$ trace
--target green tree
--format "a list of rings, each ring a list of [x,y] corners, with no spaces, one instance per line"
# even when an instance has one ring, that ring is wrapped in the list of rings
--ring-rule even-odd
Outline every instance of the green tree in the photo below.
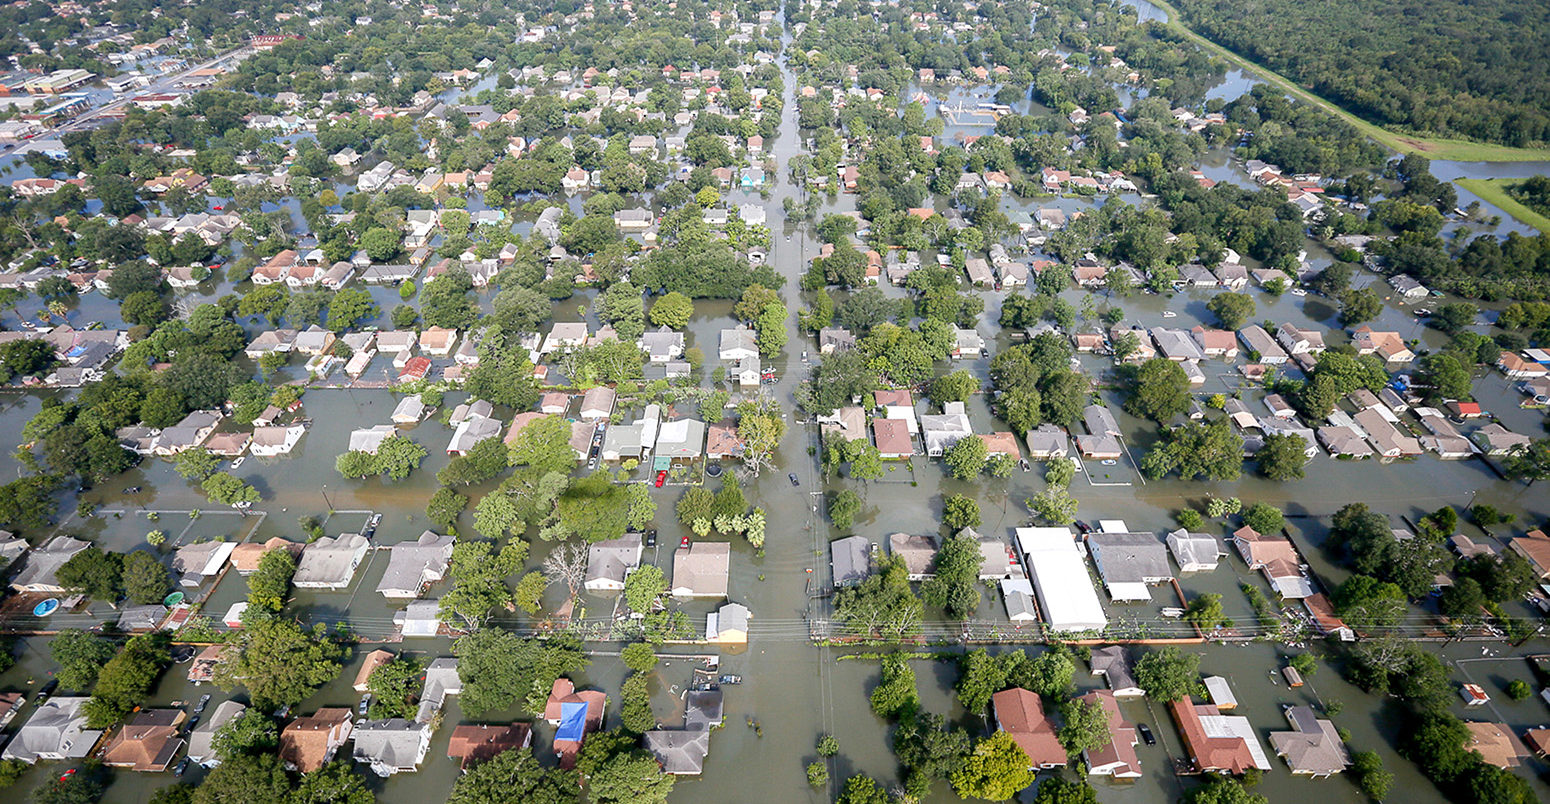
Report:
[[[539,762],[532,752],[525,749],[511,749],[474,766],[456,780],[446,804],[505,804],[516,801],[549,804],[578,804],[580,785],[576,771],[546,767]]]
[[[882,659],[881,667],[882,671],[880,684],[871,692],[870,702],[873,712],[879,716],[893,720],[906,719],[919,709],[919,697],[914,670],[902,654],[889,654]]]
[[[982,472],[988,457],[988,449],[983,440],[975,436],[971,435],[960,439],[945,451],[943,458],[949,467],[953,477],[962,480],[972,479]]]
[[[586,778],[589,801],[599,804],[665,804],[675,784],[675,776],[664,773],[653,756],[642,749],[622,753],[608,760]]]
[[[468,498],[447,487],[443,486],[431,495],[426,508],[427,517],[431,522],[446,528],[451,528],[467,505]]]
[[[116,653],[115,644],[103,638],[78,629],[66,629],[57,634],[49,643],[50,656],[59,667],[55,675],[63,691],[86,692],[96,683],[99,671]]]
[[[1162,703],[1170,703],[1194,694],[1199,684],[1198,671],[1200,660],[1198,655],[1185,653],[1171,645],[1146,653],[1136,665],[1136,680],[1149,698]]]
[[[425,663],[417,658],[402,655],[378,666],[367,679],[368,690],[372,696],[369,713],[371,719],[399,718],[414,719],[417,709],[414,700],[421,692]]]
[[[110,603],[116,602],[122,593],[122,567],[123,558],[120,554],[104,552],[93,543],[67,560],[56,573],[57,580],[63,588],[79,592],[95,599]]]
[[[638,673],[647,673],[656,667],[658,660],[653,648],[650,644],[641,642],[628,645],[621,651],[621,659],[626,667]]]
[[[918,632],[923,615],[923,605],[910,587],[907,570],[901,560],[892,557],[881,560],[878,572],[869,576],[860,583],[840,590],[834,595],[835,617],[849,633],[869,638],[897,641]]]
[[[288,804],[291,792],[291,782],[277,754],[267,753],[248,756],[239,756],[223,761],[206,776],[194,792],[193,804],[223,804],[239,800],[245,804]]]
[[[1304,468],[1309,460],[1306,452],[1307,444],[1302,437],[1292,434],[1272,434],[1263,437],[1263,444],[1259,451],[1255,453],[1256,466],[1260,474],[1269,479],[1282,482],[1294,479],[1302,479],[1305,475]]]
[[[1256,503],[1243,510],[1241,514],[1244,524],[1263,534],[1279,534],[1284,527],[1284,515],[1280,510],[1266,503]]]
[[[550,416],[533,421],[520,431],[510,447],[510,463],[514,466],[526,466],[541,474],[551,472],[569,473],[575,466],[575,454],[569,446],[571,431],[569,423],[561,416]]]
[[[542,609],[542,595],[549,585],[549,581],[541,572],[533,571],[523,576],[518,582],[512,594],[514,603],[520,610],[529,615],[534,615]]]
[[[955,792],[962,798],[980,798],[996,801],[1009,800],[1034,783],[1037,774],[1029,768],[1031,761],[1009,732],[999,731],[979,741],[969,755],[950,777]]]
[[[528,551],[528,543],[513,537],[496,552],[492,542],[463,540],[455,543],[447,574],[453,586],[442,595],[438,616],[446,622],[460,622],[464,628],[475,629],[481,627],[490,611],[512,605],[515,597],[507,584],[508,578],[522,567]]]
[[[1079,503],[1064,486],[1050,485],[1034,496],[1026,500],[1026,504],[1033,513],[1044,520],[1055,525],[1068,525],[1075,521]]]
[[[1532,440],[1527,450],[1507,457],[1504,461],[1504,467],[1510,478],[1526,480],[1531,487],[1538,480],[1550,478],[1550,438]]]
[[[220,472],[207,477],[200,486],[213,502],[235,506],[255,503],[261,500],[261,496],[257,489],[228,473]]]
[[[1198,478],[1215,481],[1234,480],[1242,474],[1242,438],[1231,430],[1224,418],[1211,423],[1190,423],[1165,432],[1162,441],[1145,454],[1141,463],[1142,470],[1149,477],[1157,479],[1176,471],[1183,480],[1192,480]]]
[[[1349,625],[1358,630],[1386,628],[1397,624],[1405,614],[1407,602],[1403,591],[1395,584],[1382,582],[1368,575],[1354,574],[1336,588],[1332,596],[1332,603],[1337,614]]]
[[[1239,293],[1219,293],[1208,302],[1207,307],[1217,318],[1222,328],[1229,330],[1239,330],[1255,314],[1256,306],[1252,297]]]
[[[956,532],[966,528],[972,528],[980,526],[982,522],[981,510],[977,502],[973,498],[963,495],[954,494],[944,497],[944,507],[943,522],[951,531]]]
[[[1382,302],[1376,291],[1370,288],[1346,290],[1340,297],[1341,306],[1339,316],[1340,324],[1345,327],[1354,327],[1364,322],[1376,319],[1382,310]]]
[[[1096,790],[1086,782],[1069,780],[1058,777],[1052,777],[1040,783],[1034,800],[1035,804],[1097,804]]]
[[[164,668],[171,664],[168,635],[162,633],[140,635],[130,638],[123,649],[102,667],[91,699],[83,709],[91,728],[104,728],[117,724],[145,701],[149,696],[152,687]]]
[[[1233,624],[1223,611],[1220,594],[1212,593],[1203,593],[1190,602],[1186,608],[1183,617],[1186,621],[1208,634],[1219,627],[1229,627]]]
[[[464,684],[460,705],[467,716],[476,717],[488,711],[506,709],[519,702],[540,710],[554,682],[559,676],[585,669],[588,660],[575,643],[562,638],[524,639],[501,629],[483,628],[461,637],[454,642],[453,652],[459,659],[459,675]]]
[[[219,464],[219,460],[205,448],[199,447],[178,453],[173,462],[174,468],[184,479],[196,482],[202,482],[209,477],[214,474]]]
[[[940,405],[955,401],[966,402],[980,390],[980,381],[969,371],[961,369],[939,377],[932,382],[929,395],[933,403]]]
[[[626,577],[624,593],[627,606],[635,613],[646,614],[654,610],[656,604],[667,590],[668,586],[665,576],[659,567],[649,564],[644,564]]]
[[[1111,738],[1106,711],[1099,701],[1073,698],[1062,703],[1060,711],[1063,723],[1058,732],[1058,738],[1069,754],[1075,758],[1083,752],[1101,747],[1110,742]]]
[[[147,551],[138,550],[130,553],[123,558],[123,579],[126,595],[132,602],[142,605],[157,603],[164,599],[171,589],[172,583],[167,569],[160,560]]]
[[[1125,409],[1135,415],[1163,422],[1185,413],[1189,410],[1190,398],[1188,377],[1178,363],[1161,357],[1156,357],[1142,363],[1133,370],[1128,384],[1130,394],[1125,403]]]
[[[1263,796],[1250,792],[1240,780],[1221,776],[1212,776],[1205,784],[1192,790],[1186,799],[1189,804],[1268,804],[1268,800]]]
[[[1377,752],[1371,751],[1352,752],[1351,772],[1356,776],[1358,786],[1371,801],[1382,801],[1387,795],[1393,782],[1393,774],[1384,769],[1381,757]]]
[[[649,316],[651,323],[677,330],[686,327],[694,315],[694,303],[689,297],[674,290],[661,297],[652,305]]]
[[[964,620],[974,614],[980,605],[979,574],[982,559],[978,540],[966,534],[960,534],[944,541],[934,560],[934,575],[922,585],[922,596],[926,603],[940,608],[952,619]]]
[[[646,673],[636,672],[627,678],[621,686],[621,724],[624,729],[641,735],[656,726],[656,720],[652,712],[650,704],[649,677]]]
[[[377,227],[368,230],[361,236],[360,243],[362,247],[373,262],[384,263],[396,257],[400,251],[400,239],[399,234],[385,228]]]
[[[72,776],[49,780],[32,794],[31,801],[35,804],[94,804],[103,796],[103,785],[92,776],[78,777]]]
[[[247,598],[250,607],[271,613],[277,613],[282,609],[290,591],[291,581],[296,569],[296,556],[288,549],[276,549],[265,552],[259,561],[257,568],[248,578],[249,591]]]
[[[859,494],[849,489],[842,489],[834,497],[829,506],[829,513],[835,527],[842,531],[849,531],[854,523],[855,515],[860,512],[863,502]]]
[[[212,739],[212,747],[216,755],[223,761],[229,761],[239,757],[260,755],[274,751],[279,745],[279,729],[274,720],[266,713],[253,708],[247,708],[240,714],[218,729]]]
[[[350,762],[343,759],[337,759],[320,768],[301,776],[296,788],[290,797],[290,804],[372,804],[377,800],[362,776],[354,771]]]
[[[247,688],[253,706],[265,711],[299,703],[338,675],[346,652],[320,623],[307,631],[293,622],[279,619],[261,618],[249,623],[228,643],[236,647],[238,656],[217,665],[214,682],[223,689],[230,690],[240,686]]]
[[[836,804],[889,804],[890,799],[885,788],[870,777],[863,775],[856,775],[847,779],[840,795],[836,800]]]

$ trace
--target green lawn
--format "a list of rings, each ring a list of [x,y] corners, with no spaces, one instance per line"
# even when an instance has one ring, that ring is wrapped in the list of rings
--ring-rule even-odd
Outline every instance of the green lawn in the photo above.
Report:
[[[1456,183],[1485,201],[1499,208],[1516,220],[1543,233],[1550,233],[1550,218],[1543,215],[1524,205],[1507,194],[1506,187],[1510,184],[1517,183],[1520,179],[1459,179]]]
[[[1295,97],[1318,106],[1348,121],[1363,133],[1392,150],[1403,153],[1416,153],[1432,159],[1487,162],[1550,161],[1550,149],[1527,149],[1496,144],[1427,137],[1391,131],[1358,117],[1287,78],[1243,57],[1195,32],[1183,23],[1180,13],[1165,0],[1152,0],[1153,4],[1167,13],[1170,23],[1176,26],[1191,40],[1242,69],[1251,71],[1266,82]]]

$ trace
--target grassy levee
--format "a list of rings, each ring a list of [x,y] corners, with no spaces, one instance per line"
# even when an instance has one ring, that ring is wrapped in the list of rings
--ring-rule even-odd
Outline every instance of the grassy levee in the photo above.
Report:
[[[1167,13],[1170,23],[1179,29],[1192,41],[1221,56],[1241,69],[1254,72],[1261,79],[1292,96],[1321,107],[1351,123],[1363,133],[1391,150],[1402,153],[1416,153],[1432,159],[1483,162],[1550,161],[1550,149],[1534,149],[1462,140],[1435,138],[1392,131],[1365,120],[1262,65],[1250,60],[1194,31],[1185,24],[1179,11],[1164,0],[1149,0]]]
[[[1478,196],[1484,201],[1497,207],[1516,220],[1543,233],[1550,233],[1550,217],[1545,216],[1526,206],[1509,195],[1506,191],[1507,185],[1521,181],[1520,179],[1458,179],[1455,183]]]

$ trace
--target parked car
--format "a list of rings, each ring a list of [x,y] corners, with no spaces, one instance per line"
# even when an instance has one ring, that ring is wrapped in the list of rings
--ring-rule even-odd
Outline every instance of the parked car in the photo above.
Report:
[[[657,473],[654,484],[656,488],[662,488],[669,473],[665,469]]]
[[[687,534],[681,538],[679,549],[685,549],[689,548],[690,544],[690,538]]]
[[[1137,730],[1144,742],[1148,745],[1156,745],[1156,739],[1149,727],[1142,722],[1137,725]]]
[[[655,547],[657,540],[657,532],[654,528],[646,531],[645,538],[645,546],[650,547]]]
[[[799,479],[795,473],[788,473],[788,478],[791,483],[794,487],[800,485]]]

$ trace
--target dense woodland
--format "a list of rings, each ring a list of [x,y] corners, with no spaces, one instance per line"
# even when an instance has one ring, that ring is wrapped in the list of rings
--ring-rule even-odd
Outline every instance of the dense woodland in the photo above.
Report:
[[[1308,0],[1178,0],[1186,22],[1202,34],[1313,89],[1317,93],[1378,124],[1446,136],[1525,146],[1550,140],[1550,62],[1543,57],[1550,48],[1550,5],[1502,0],[1444,0],[1426,3],[1385,0],[1327,3]]]

